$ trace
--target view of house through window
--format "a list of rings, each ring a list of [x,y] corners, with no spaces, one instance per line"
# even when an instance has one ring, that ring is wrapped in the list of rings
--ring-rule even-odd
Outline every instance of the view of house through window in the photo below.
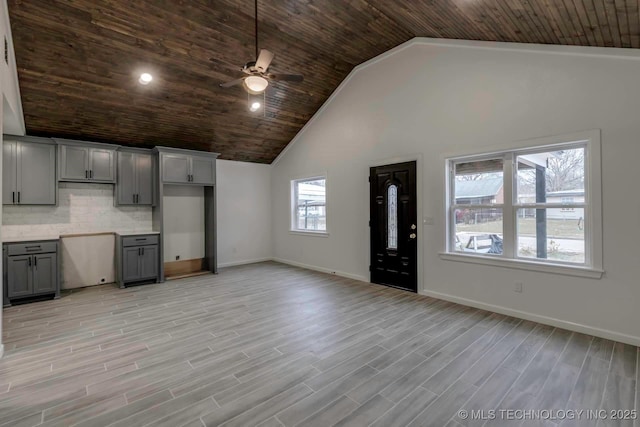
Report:
[[[314,178],[292,181],[293,210],[292,221],[292,229],[299,231],[326,231],[326,178]]]
[[[547,151],[530,150],[500,153],[489,159],[451,161],[451,168],[453,172],[451,210],[452,247],[454,251],[518,258],[526,258],[576,264],[585,264],[587,260],[585,244],[588,200],[585,192],[586,172],[585,163],[586,145],[555,146]],[[510,230],[505,229],[504,214],[507,206],[514,216],[514,227]],[[504,239],[513,241],[513,254],[504,254]],[[505,182],[511,178],[511,194],[505,194]]]

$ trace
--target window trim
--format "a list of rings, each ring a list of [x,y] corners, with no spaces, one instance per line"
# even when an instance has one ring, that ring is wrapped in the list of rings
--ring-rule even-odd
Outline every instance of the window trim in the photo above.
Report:
[[[576,133],[517,141],[508,146],[495,147],[474,153],[450,154],[444,156],[446,192],[445,201],[445,250],[439,254],[442,259],[553,273],[574,275],[582,277],[601,278],[604,272],[602,261],[602,189],[600,129],[595,129]],[[585,209],[585,218],[588,224],[585,230],[585,264],[577,264],[543,260],[517,256],[517,227],[515,215],[518,209],[540,206],[545,208],[564,207],[562,203],[553,204],[517,203],[516,179],[514,169],[517,156],[549,151],[558,148],[585,147],[585,201],[571,206]],[[463,253],[455,250],[455,234],[453,230],[455,226],[455,186],[455,164],[464,161],[480,161],[498,157],[506,158],[503,168],[504,190],[505,197],[502,206],[494,205],[473,205],[474,208],[490,208],[503,207],[503,255],[491,255]]]
[[[329,237],[328,206],[328,182],[327,173],[322,174],[317,174],[307,175],[300,177],[292,178],[290,181],[290,213],[289,230],[290,234],[297,235],[324,237]],[[300,182],[311,181],[313,180],[325,180],[325,209],[326,213],[325,230],[308,230],[296,228],[295,226],[297,219],[297,215],[296,210],[297,206],[296,202],[297,198],[297,188],[296,184]]]

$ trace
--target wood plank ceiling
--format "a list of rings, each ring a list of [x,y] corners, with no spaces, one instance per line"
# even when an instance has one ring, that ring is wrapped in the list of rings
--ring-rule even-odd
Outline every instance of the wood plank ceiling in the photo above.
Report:
[[[220,89],[217,84],[240,76],[239,68],[254,57],[252,0],[50,0],[44,1],[8,0],[26,125],[28,134],[101,141],[143,147],[161,145],[220,152],[222,158],[270,164],[323,103],[354,66],[416,36],[462,39],[633,48],[640,47],[639,0],[393,0],[260,0],[260,45],[277,54],[270,70],[305,74],[304,83],[276,83],[268,89],[266,117],[258,117],[247,111],[247,98],[242,88]],[[140,71],[151,70],[155,81],[145,88],[136,82]]]

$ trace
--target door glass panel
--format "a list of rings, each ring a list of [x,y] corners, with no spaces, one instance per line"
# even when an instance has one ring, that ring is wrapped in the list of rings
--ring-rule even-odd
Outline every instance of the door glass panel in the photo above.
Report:
[[[387,220],[388,225],[387,236],[387,249],[397,249],[398,237],[397,207],[397,185],[389,185],[387,192],[387,206],[388,210],[387,215],[388,219]]]

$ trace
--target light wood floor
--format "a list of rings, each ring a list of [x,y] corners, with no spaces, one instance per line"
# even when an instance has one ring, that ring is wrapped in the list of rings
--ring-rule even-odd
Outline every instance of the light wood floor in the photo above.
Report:
[[[638,407],[638,348],[391,289],[273,263],[264,263],[222,270],[218,276],[204,276],[121,290],[109,285],[79,290],[58,300],[13,307],[4,310],[6,355],[0,362],[0,424],[13,426],[140,426],[144,425],[313,426],[345,425],[358,426],[438,426],[481,425],[485,422],[460,418],[458,410],[523,409],[633,409]],[[597,425],[585,419],[560,424],[580,426]],[[517,421],[497,420],[486,425],[520,425]],[[598,425],[633,425],[633,421],[615,422],[609,420]],[[556,422],[547,421],[527,425],[555,426]]]

